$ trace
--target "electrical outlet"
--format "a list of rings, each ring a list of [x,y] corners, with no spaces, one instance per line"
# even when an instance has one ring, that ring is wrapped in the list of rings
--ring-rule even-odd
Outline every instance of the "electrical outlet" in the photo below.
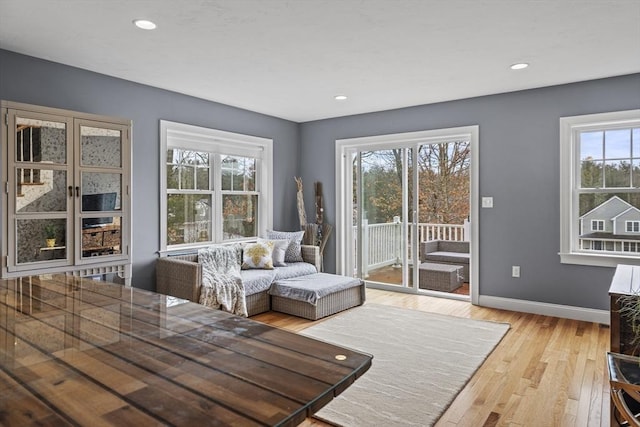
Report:
[[[521,277],[520,276],[520,266],[512,266],[512,277],[517,278]]]

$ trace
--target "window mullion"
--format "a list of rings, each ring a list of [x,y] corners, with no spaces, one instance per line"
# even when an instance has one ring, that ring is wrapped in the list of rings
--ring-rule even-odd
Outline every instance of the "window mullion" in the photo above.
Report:
[[[601,188],[605,188],[607,187],[606,182],[606,149],[606,132],[602,131],[602,156],[601,154],[602,161],[602,175]]]
[[[212,220],[214,239],[215,242],[223,242],[223,217],[222,210],[223,212],[222,199],[222,155],[218,153],[212,156],[212,172],[211,174],[213,181],[212,191],[213,190],[212,198],[214,206],[212,208]]]

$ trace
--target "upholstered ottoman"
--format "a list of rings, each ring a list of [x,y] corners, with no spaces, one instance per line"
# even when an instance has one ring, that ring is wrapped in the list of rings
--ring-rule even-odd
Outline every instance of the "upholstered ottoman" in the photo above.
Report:
[[[365,299],[365,286],[363,281],[355,278],[325,273],[317,273],[289,279],[276,280],[271,286],[269,292],[271,296],[271,310],[312,320],[316,320],[364,303]]]
[[[463,267],[455,265],[434,263],[420,263],[419,270],[419,287],[422,289],[427,289],[448,292],[450,292],[460,287],[462,283],[462,271]]]

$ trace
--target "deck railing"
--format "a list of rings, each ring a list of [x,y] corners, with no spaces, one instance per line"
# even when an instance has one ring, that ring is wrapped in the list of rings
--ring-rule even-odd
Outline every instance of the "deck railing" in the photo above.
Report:
[[[398,222],[370,224],[364,220],[362,234],[362,247],[367,249],[363,255],[363,269],[364,276],[370,270],[390,265],[401,264],[403,255],[402,240],[402,224]],[[435,240],[445,240],[464,241],[469,239],[468,221],[464,224],[447,224],[419,223],[417,234],[419,242]],[[411,234],[407,239],[409,252],[408,257],[413,260],[411,238]],[[357,248],[357,231],[354,225],[354,248]],[[357,251],[354,250],[354,268],[357,264]]]

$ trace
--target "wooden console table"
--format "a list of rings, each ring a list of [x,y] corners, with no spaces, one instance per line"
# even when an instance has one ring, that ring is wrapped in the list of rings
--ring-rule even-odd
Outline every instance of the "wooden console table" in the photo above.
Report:
[[[632,355],[637,346],[632,344],[633,336],[630,321],[620,314],[620,307],[618,300],[621,296],[634,295],[640,295],[640,266],[624,265],[618,265],[611,283],[609,291],[610,303],[610,351],[615,354],[619,354]],[[616,415],[616,408],[614,402],[614,396],[610,395],[610,425],[613,426],[619,425]]]
[[[125,426],[172,425],[296,426],[329,402],[369,369],[372,356],[350,350],[187,301],[138,289],[64,275],[46,275],[0,280],[0,410],[3,425],[102,425]]]

